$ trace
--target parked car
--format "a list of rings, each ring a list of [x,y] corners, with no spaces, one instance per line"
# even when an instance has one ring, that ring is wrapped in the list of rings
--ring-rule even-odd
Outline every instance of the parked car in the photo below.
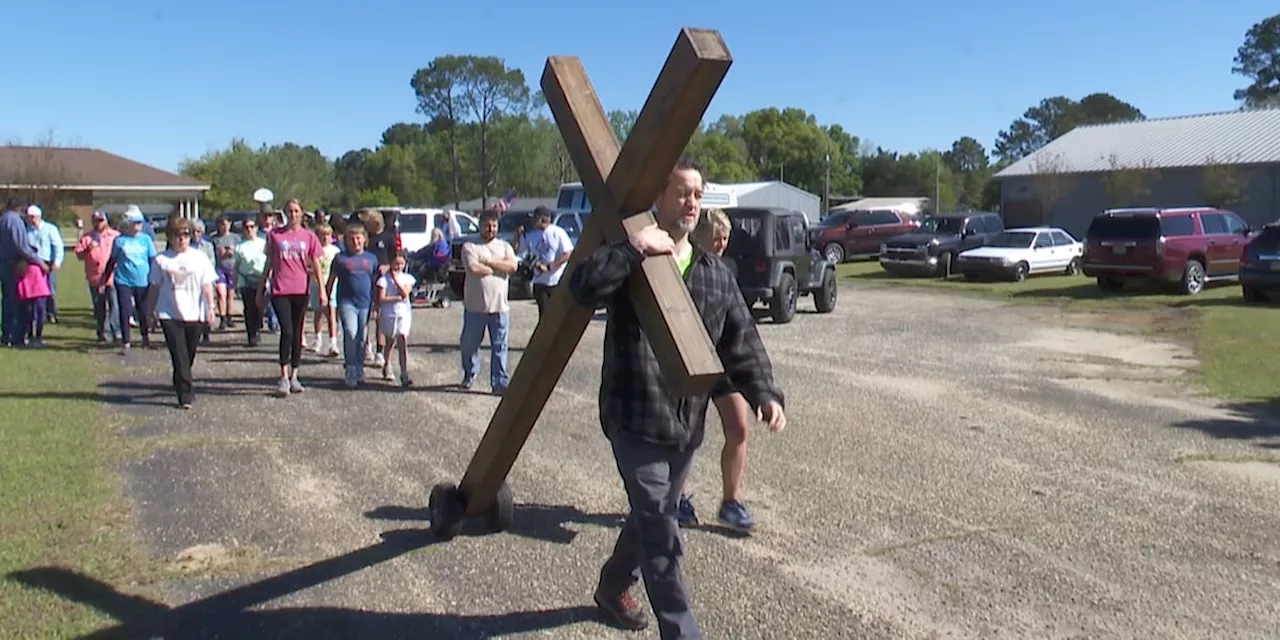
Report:
[[[798,297],[813,294],[815,307],[818,313],[829,313],[835,309],[838,291],[835,264],[827,260],[813,247],[806,217],[802,212],[776,208],[729,207],[724,210],[731,222],[732,227],[723,260],[735,273],[744,298],[749,307],[761,302],[768,306],[775,323],[789,323],[796,313]]]
[[[1083,269],[1086,276],[1096,278],[1098,287],[1104,290],[1119,290],[1127,282],[1145,281],[1177,285],[1182,294],[1193,295],[1200,293],[1208,282],[1239,279],[1240,260],[1252,236],[1250,226],[1231,211],[1207,207],[1182,208],[1135,208],[1106,210],[1093,219],[1086,235]]]
[[[910,233],[892,238],[881,247],[879,261],[885,272],[903,275],[933,275],[945,278],[951,276],[954,257],[962,252],[982,246],[1005,231],[1003,221],[999,214],[987,212],[957,212],[937,214],[925,218],[917,229]]]
[[[397,220],[402,248],[407,253],[415,253],[430,244],[432,228],[445,228],[444,210],[437,208],[397,208],[398,212]],[[464,212],[450,210],[452,216],[458,221],[461,234],[465,235],[478,233],[478,222],[475,217]]]
[[[1239,275],[1243,296],[1250,302],[1263,302],[1268,300],[1280,290],[1280,223],[1272,223],[1264,226],[1245,247],[1239,263]]]
[[[1063,229],[1049,227],[1028,227],[1007,230],[981,247],[959,253],[953,269],[971,281],[985,277],[1001,277],[1020,282],[1032,274],[1051,273],[1080,274],[1083,244]]]
[[[855,210],[835,212],[822,219],[811,231],[814,246],[831,262],[838,264],[855,257],[865,257],[877,255],[881,246],[891,238],[913,232],[920,226],[920,221],[915,217],[889,210]]]

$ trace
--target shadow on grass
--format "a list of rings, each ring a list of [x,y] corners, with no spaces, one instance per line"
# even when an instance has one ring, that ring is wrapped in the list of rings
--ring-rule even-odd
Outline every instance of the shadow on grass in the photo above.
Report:
[[[1245,441],[1275,439],[1280,439],[1280,397],[1263,401],[1231,403],[1225,407],[1233,414],[1228,418],[1186,420],[1175,424],[1179,428],[1198,430],[1214,438]],[[1263,448],[1272,449],[1280,449],[1280,441],[1254,443]]]
[[[7,579],[95,609],[117,620],[116,625],[81,637],[87,639],[168,637],[173,638],[236,638],[240,639],[394,637],[448,638],[487,638],[549,630],[593,619],[595,608],[583,606],[483,615],[420,613],[394,613],[330,607],[293,607],[253,611],[252,608],[374,566],[437,543],[434,537],[425,531],[401,530],[384,533],[379,543],[175,607],[118,591],[112,586],[90,576],[57,567],[43,567],[11,572]]]

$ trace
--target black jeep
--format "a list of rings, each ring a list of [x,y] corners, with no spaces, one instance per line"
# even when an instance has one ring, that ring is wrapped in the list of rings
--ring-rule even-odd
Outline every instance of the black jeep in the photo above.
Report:
[[[732,227],[723,260],[736,273],[739,285],[749,307],[763,301],[769,308],[775,323],[790,323],[796,312],[797,300],[800,295],[814,294],[815,307],[820,314],[834,311],[837,297],[837,288],[835,264],[825,259],[811,244],[807,220],[804,213],[778,208],[731,207],[724,210],[730,219]]]
[[[1004,231],[1003,220],[999,214],[986,212],[959,212],[935,214],[923,220],[919,228],[910,233],[889,239],[882,247],[879,254],[879,261],[884,271],[897,275],[933,275],[945,278],[951,277],[953,259],[961,252],[983,246]]]

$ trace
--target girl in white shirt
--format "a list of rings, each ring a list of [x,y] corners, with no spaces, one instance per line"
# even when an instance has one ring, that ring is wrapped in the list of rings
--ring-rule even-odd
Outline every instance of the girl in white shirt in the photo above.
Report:
[[[162,328],[171,358],[173,370],[173,382],[179,407],[189,409],[194,401],[192,370],[203,327],[215,319],[214,288],[218,275],[212,262],[202,251],[191,247],[191,222],[185,218],[174,216],[169,218],[166,230],[168,249],[154,258],[150,270],[147,308],[152,310],[152,321]]]
[[[393,349],[397,350],[399,358],[401,386],[408,388],[412,383],[407,372],[407,342],[412,322],[412,292],[417,279],[406,271],[407,259],[403,253],[396,253],[392,259],[391,268],[377,280],[376,288],[379,305],[379,332],[385,337],[384,358],[382,373],[384,380],[392,380],[390,369],[391,353]]]

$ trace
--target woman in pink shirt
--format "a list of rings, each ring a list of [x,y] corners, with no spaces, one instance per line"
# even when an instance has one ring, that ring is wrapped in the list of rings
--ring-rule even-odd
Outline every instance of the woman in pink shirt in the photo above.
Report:
[[[257,294],[260,305],[264,302],[267,282],[271,287],[271,304],[279,320],[279,360],[281,375],[277,390],[279,398],[305,390],[297,379],[302,351],[303,328],[309,300],[311,276],[320,282],[322,247],[315,233],[303,226],[304,212],[297,199],[288,199],[284,210],[287,217],[287,224],[269,231],[267,242],[267,263],[262,284]],[[327,306],[327,293],[322,287],[319,292],[321,308]]]
[[[86,279],[90,290],[98,342],[120,339],[120,329],[118,325],[118,317],[114,309],[115,294],[112,274],[104,272],[111,253],[115,238],[121,234],[109,225],[108,216],[103,211],[95,211],[92,218],[92,225],[89,231],[83,234],[74,248],[75,255],[84,263]]]

